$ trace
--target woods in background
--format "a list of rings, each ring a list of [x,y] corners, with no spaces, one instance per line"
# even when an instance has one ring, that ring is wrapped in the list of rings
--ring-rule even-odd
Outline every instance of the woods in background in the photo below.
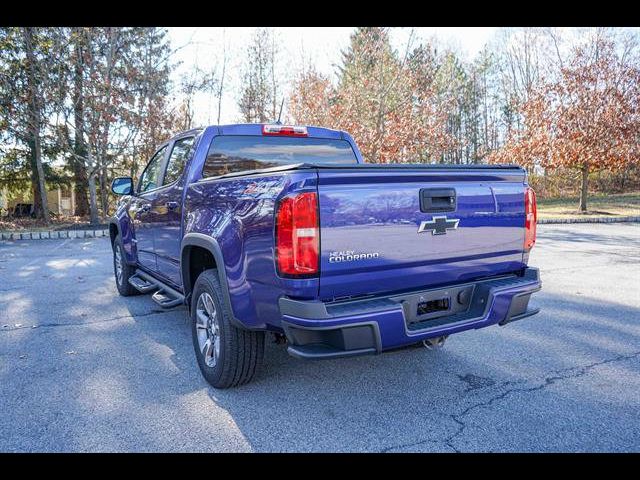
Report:
[[[636,35],[608,29],[591,30],[569,43],[552,29],[503,29],[494,44],[482,50],[473,62],[465,62],[451,50],[428,44],[413,45],[410,37],[404,51],[396,52],[391,47],[388,28],[357,28],[343,57],[336,83],[310,67],[299,74],[291,90],[290,113],[294,123],[323,125],[352,132],[368,162],[488,163],[517,163],[529,168],[531,173],[575,170],[580,187],[580,211],[586,211],[589,174],[600,170],[615,171],[626,168],[637,172],[640,156],[640,67]]]
[[[367,162],[478,163],[517,163],[529,169],[532,182],[542,195],[563,192],[566,185],[582,193],[579,208],[586,212],[589,182],[607,190],[629,187],[629,178],[640,179],[640,66],[637,31],[606,29],[562,30],[541,28],[501,29],[473,60],[436,41],[418,41],[412,33],[400,48],[392,48],[392,28],[364,27],[354,31],[331,76],[319,71],[309,60],[297,71],[287,64],[275,30],[267,28],[256,29],[248,44],[237,46],[239,84],[235,92],[239,113],[238,122],[269,122],[277,119],[284,99],[283,121],[347,130],[354,136]],[[158,145],[176,132],[198,126],[194,120],[198,92],[206,92],[217,101],[218,122],[230,67],[225,43],[221,62],[208,72],[195,65],[177,82],[170,81],[177,64],[165,29],[144,27],[51,28],[1,27],[0,40],[0,190],[30,190],[37,216],[48,222],[47,186],[74,185],[75,214],[97,223],[114,208],[108,182],[116,175],[136,176]]]
[[[170,48],[164,31],[156,28],[80,28],[0,28],[0,133],[1,137],[0,178],[4,187],[19,186],[28,180],[32,188],[36,216],[49,220],[44,183],[63,181],[61,177],[72,180],[75,187],[75,216],[89,215],[92,223],[99,223],[99,215],[108,216],[108,185],[115,172],[137,173],[139,162],[145,162],[157,145],[173,133],[180,119],[171,107],[169,100]],[[54,173],[51,167],[55,160],[64,168]]]

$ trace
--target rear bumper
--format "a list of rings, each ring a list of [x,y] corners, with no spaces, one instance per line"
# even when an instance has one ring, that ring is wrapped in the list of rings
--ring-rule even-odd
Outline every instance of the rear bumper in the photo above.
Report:
[[[283,328],[289,344],[288,351],[293,356],[310,359],[325,359],[377,353],[407,345],[429,338],[437,337],[496,324],[502,325],[525,318],[538,313],[539,309],[529,309],[530,295],[542,289],[538,268],[527,268],[522,276],[513,275],[433,289],[346,302],[299,301],[283,297],[279,302]],[[422,314],[416,314],[416,305],[432,300],[447,298],[448,311]]]

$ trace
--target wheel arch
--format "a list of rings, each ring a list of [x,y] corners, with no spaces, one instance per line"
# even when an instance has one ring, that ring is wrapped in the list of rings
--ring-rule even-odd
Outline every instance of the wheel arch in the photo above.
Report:
[[[190,309],[190,303],[191,296],[195,282],[199,274],[204,270],[212,268],[216,269],[222,289],[231,311],[232,317],[232,322],[241,328],[247,328],[235,315],[230,296],[228,283],[222,251],[217,241],[210,236],[198,233],[187,233],[183,239],[181,249],[181,271],[184,295],[187,300],[187,305]]]
[[[110,219],[109,224],[109,229],[110,241],[113,249],[113,246],[116,238],[119,233],[119,228],[117,220],[113,219]]]
[[[137,253],[132,223],[128,215],[119,215],[117,214],[108,220],[109,227],[109,235],[112,248],[118,235],[120,236],[122,243],[126,262],[131,265],[137,265]]]

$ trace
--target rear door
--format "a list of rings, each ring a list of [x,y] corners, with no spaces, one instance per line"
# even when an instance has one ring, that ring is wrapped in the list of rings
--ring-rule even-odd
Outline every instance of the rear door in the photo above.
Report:
[[[173,141],[161,187],[158,191],[153,202],[154,237],[156,258],[158,271],[161,275],[176,285],[181,285],[180,258],[182,203],[182,197],[184,186],[184,169],[191,154],[194,141],[193,135]]]
[[[524,266],[522,262],[524,234],[524,172],[519,169],[456,169],[390,168],[319,169],[319,191],[321,254],[320,297],[327,299],[429,287],[516,271]]]

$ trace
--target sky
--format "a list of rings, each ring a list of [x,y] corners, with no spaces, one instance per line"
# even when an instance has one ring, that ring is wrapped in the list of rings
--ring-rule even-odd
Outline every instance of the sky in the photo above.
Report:
[[[170,27],[168,31],[172,47],[176,51],[174,59],[182,63],[174,73],[173,79],[177,84],[183,76],[196,66],[206,71],[221,67],[223,47],[227,48],[227,61],[225,85],[221,110],[220,124],[239,121],[240,114],[237,104],[241,82],[241,69],[245,47],[254,31],[254,27]],[[349,37],[355,27],[282,27],[273,29],[282,52],[280,70],[284,72],[296,72],[304,65],[311,61],[320,72],[333,77],[336,70],[335,62],[340,61],[340,52],[349,45]],[[494,35],[497,27],[418,27],[414,30],[414,43],[436,37],[440,43],[454,47],[468,58],[473,58]],[[217,120],[217,100],[211,95],[202,92],[195,98],[195,123],[199,125],[214,124]],[[391,29],[391,44],[400,51],[406,43],[413,29],[407,27]],[[288,92],[290,78],[283,75],[283,91]]]

